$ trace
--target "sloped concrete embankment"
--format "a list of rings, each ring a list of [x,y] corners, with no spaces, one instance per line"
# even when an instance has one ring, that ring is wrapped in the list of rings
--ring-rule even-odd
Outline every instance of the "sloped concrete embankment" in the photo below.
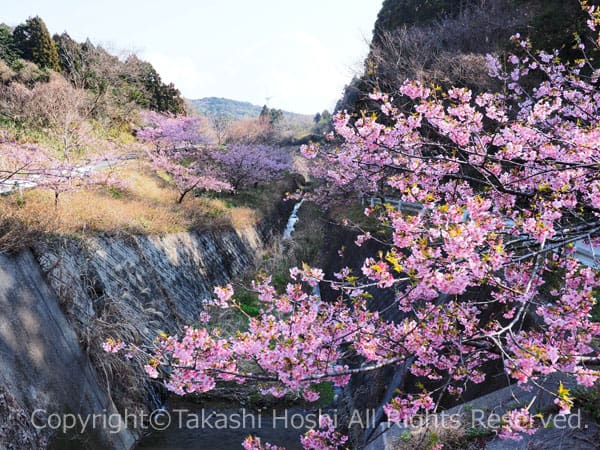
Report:
[[[35,412],[41,426],[45,415],[57,412],[87,415],[116,412],[115,405],[101,385],[87,355],[82,351],[77,334],[60,308],[58,298],[45,281],[39,265],[31,252],[27,251],[13,257],[0,256],[0,352],[2,359],[0,366],[0,385],[11,400],[0,407],[0,416],[3,422],[0,428],[0,448],[33,449],[42,447],[52,436],[48,429],[37,431],[30,419]],[[99,448],[128,449],[136,442],[133,434],[125,430],[114,434],[87,435],[87,439]]]
[[[211,297],[214,286],[225,284],[251,267],[255,258],[269,241],[271,231],[278,234],[282,225],[276,220],[239,230],[232,229],[194,232],[157,236],[99,237],[83,239],[55,239],[38,243],[33,250],[10,256],[0,256],[0,350],[2,357],[0,368],[0,388],[10,396],[12,408],[0,408],[0,416],[5,422],[0,428],[0,448],[43,448],[45,439],[56,442],[56,433],[37,433],[27,418],[37,409],[58,413],[91,414],[115,414],[127,407],[146,412],[161,403],[160,390],[119,358],[101,351],[102,340],[112,336],[148,343],[161,331],[172,333],[195,321],[202,309],[202,300]],[[77,448],[131,449],[139,434],[122,426],[119,432],[100,431],[79,436],[62,436],[59,440]],[[16,435],[22,438],[22,443],[13,442]]]

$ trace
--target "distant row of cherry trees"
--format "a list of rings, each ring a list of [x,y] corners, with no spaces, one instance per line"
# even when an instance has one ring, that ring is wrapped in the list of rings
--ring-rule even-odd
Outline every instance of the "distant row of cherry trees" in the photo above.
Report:
[[[224,191],[234,192],[238,190],[256,186],[259,182],[269,181],[292,169],[290,153],[279,148],[262,144],[240,143],[223,146],[211,144],[206,134],[202,132],[202,117],[175,117],[152,112],[145,115],[146,126],[137,132],[137,138],[153,146],[146,152],[155,169],[167,173],[179,192],[178,204],[182,202],[187,194],[193,190]]]
[[[155,170],[167,175],[179,194],[177,202],[181,203],[191,191],[228,191],[233,193],[279,177],[291,169],[291,157],[289,153],[278,148],[260,144],[234,144],[226,147],[211,144],[202,127],[203,119],[199,117],[175,116],[149,112],[145,116],[145,125],[136,132],[141,143],[147,144],[145,153]],[[109,140],[99,143],[85,142],[90,148],[102,146],[103,152],[56,152],[34,144],[23,144],[9,138],[8,132],[0,135],[0,179],[5,186],[32,186],[52,190],[56,204],[62,192],[91,189],[106,186],[119,186],[125,184],[119,179],[118,168],[122,161],[122,148],[111,146]]]

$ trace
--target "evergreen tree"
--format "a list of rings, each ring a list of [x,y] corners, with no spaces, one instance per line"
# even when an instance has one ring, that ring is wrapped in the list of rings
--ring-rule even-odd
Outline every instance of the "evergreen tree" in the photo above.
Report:
[[[43,20],[38,16],[29,19],[24,23],[16,27],[13,34],[16,46],[22,57],[35,63],[42,68],[47,68],[58,71],[60,70],[59,58],[55,42],[53,41]]]
[[[262,109],[259,115],[259,118],[261,122],[270,122],[270,111],[267,105],[263,105]]]
[[[172,84],[168,84],[163,83],[159,74],[151,64],[132,55],[128,59],[125,64],[129,68],[127,77],[130,88],[130,98],[140,105],[146,108],[161,112],[168,112],[176,114],[182,114],[185,110],[185,106],[179,90]]]
[[[314,118],[315,124],[313,128],[313,133],[320,135],[331,130],[332,114],[326,109],[321,112],[322,113],[317,113]]]
[[[283,111],[279,109],[271,109],[266,105],[264,105],[259,116],[259,120],[262,122],[267,123],[271,126],[279,122],[283,117]]]
[[[147,93],[150,95],[149,102],[150,108],[157,111],[176,113],[174,114],[182,113],[184,109],[182,101],[180,97],[180,93],[173,84],[166,85],[162,81],[157,71],[150,63],[146,63],[144,69],[142,81]]]
[[[14,63],[18,57],[18,53],[13,36],[11,28],[5,24],[0,24],[0,58],[10,64]]]
[[[167,85],[161,84],[164,97],[164,110],[177,114],[183,113],[185,110],[185,105],[180,92],[172,82]]]
[[[270,124],[273,125],[277,124],[283,117],[283,111],[280,109],[271,109],[270,112]]]

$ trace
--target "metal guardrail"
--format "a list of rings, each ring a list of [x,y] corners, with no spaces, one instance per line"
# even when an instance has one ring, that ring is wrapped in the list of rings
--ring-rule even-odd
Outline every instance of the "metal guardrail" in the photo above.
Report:
[[[394,205],[398,209],[404,212],[415,213],[419,213],[425,209],[422,204],[415,202],[407,202],[397,198],[389,197],[370,197],[368,201],[371,207],[376,205],[389,204]],[[363,204],[365,203],[363,197]]]

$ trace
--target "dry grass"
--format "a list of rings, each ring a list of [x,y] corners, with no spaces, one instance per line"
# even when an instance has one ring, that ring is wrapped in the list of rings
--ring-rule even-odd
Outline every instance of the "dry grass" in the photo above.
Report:
[[[126,359],[121,355],[106,353],[101,346],[107,339],[111,338],[125,342],[138,342],[143,339],[147,342],[152,342],[152,338],[148,336],[141,336],[140,329],[136,325],[139,315],[134,311],[134,307],[122,299],[111,299],[105,306],[99,317],[95,317],[89,325],[77,331],[83,345],[91,359],[93,366],[97,369],[101,383],[105,385],[119,411],[126,411],[148,412],[148,401],[152,394],[152,387],[146,378],[140,375],[144,373],[143,365],[145,360],[142,355],[136,355],[131,359]]]
[[[110,188],[61,194],[56,208],[52,192],[37,189],[26,191],[22,198],[15,194],[0,198],[0,251],[17,250],[20,244],[28,245],[21,237],[42,233],[74,234],[101,233],[161,234],[185,231],[194,229],[217,228],[232,226],[241,229],[255,224],[258,218],[254,211],[247,207],[237,207],[217,198],[187,196],[181,205],[176,203],[178,193],[167,182],[156,175],[142,163],[135,162],[121,170],[121,178],[127,181],[126,187],[119,189]]]
[[[399,433],[395,430],[397,436],[389,438],[391,442],[391,447],[395,450],[420,450],[433,448],[436,444],[443,444],[443,448],[449,450],[479,450],[487,448],[486,443],[495,437],[495,433],[490,428],[474,427],[468,412],[464,411],[451,416],[433,415],[414,419],[413,424]]]
[[[14,211],[6,210],[3,206],[0,210],[0,253],[12,253],[17,252],[24,247],[29,246],[35,239],[42,224],[37,220],[33,220],[25,221],[20,215],[14,214]]]
[[[237,229],[243,229],[253,225],[257,223],[259,219],[257,211],[252,209],[248,207],[237,207],[229,210],[230,219],[233,226]]]

